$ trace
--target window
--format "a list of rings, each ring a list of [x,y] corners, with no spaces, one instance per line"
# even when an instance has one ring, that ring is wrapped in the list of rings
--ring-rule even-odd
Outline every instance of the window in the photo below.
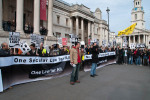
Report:
[[[138,4],[139,6],[139,1]]]
[[[68,18],[66,18],[66,26],[68,26]]]
[[[60,22],[60,16],[57,16],[57,24],[61,23]]]
[[[136,4],[137,6],[137,1]]]
[[[137,14],[135,14],[135,20],[137,20]]]
[[[56,32],[57,38],[61,38],[61,33],[60,32]]]

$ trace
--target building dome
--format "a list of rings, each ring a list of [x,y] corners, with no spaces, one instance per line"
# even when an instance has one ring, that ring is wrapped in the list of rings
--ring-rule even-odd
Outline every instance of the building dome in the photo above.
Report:
[[[101,10],[98,8],[94,11],[96,12],[100,12],[101,14]]]

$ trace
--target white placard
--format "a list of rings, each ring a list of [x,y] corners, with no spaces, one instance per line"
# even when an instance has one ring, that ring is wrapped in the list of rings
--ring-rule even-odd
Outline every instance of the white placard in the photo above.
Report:
[[[44,37],[40,35],[36,34],[31,34],[30,37],[31,44],[34,43],[36,47],[36,48],[40,48],[40,43],[42,42],[44,45]]]
[[[20,44],[19,46],[20,38],[20,33],[18,32],[9,32],[9,47],[12,48],[19,48]]]
[[[136,44],[135,43],[131,43],[130,45],[130,49],[135,49],[136,48]]]
[[[21,54],[25,54],[31,50],[29,46],[26,42],[27,41],[21,41],[20,44],[20,49],[21,49],[23,53]]]

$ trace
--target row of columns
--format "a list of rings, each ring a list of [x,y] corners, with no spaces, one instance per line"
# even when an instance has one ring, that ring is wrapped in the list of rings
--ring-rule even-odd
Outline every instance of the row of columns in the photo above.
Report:
[[[148,45],[147,40],[148,42],[148,36],[147,35],[143,35],[143,42],[142,43],[146,43],[144,44]],[[140,42],[141,38],[139,34],[138,37],[138,43],[141,43],[141,41]],[[135,43],[135,36],[137,35],[134,35],[133,38],[133,43]],[[129,45],[131,42],[131,36],[129,36]]]
[[[24,5],[24,0],[16,0],[17,3],[15,4],[17,5],[16,8],[16,13],[17,11],[16,16],[16,32],[20,32],[21,34],[24,33],[23,30],[23,21]],[[34,0],[34,19],[33,17],[34,21],[34,33],[39,34],[40,32],[40,0]],[[52,14],[53,4],[53,0],[49,0],[48,5],[48,36],[52,36]],[[0,30],[2,30],[2,18],[3,20],[2,15],[3,17],[2,12],[3,14],[2,7],[3,9],[2,4],[2,0],[0,0]]]
[[[88,21],[88,38],[91,34],[92,36],[91,36],[93,39],[94,35],[94,25],[95,24],[91,23],[91,21]],[[85,41],[84,36],[84,20],[85,19],[81,18],[81,41]],[[76,35],[79,36],[79,17],[78,16],[74,18],[76,18]],[[70,18],[71,22],[70,20],[70,33],[73,33],[73,18]],[[92,35],[91,33],[91,26],[92,27]]]

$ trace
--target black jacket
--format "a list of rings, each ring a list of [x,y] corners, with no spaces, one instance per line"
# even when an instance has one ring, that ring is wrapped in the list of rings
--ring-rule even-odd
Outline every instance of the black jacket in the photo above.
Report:
[[[36,56],[36,51],[37,53],[36,49],[35,52],[32,52],[32,50],[29,51],[30,56]]]
[[[138,57],[142,55],[141,54],[140,50],[137,50],[136,56]]]
[[[10,52],[11,51],[7,50],[0,49],[0,56],[10,56]]]
[[[98,58],[98,53],[99,55],[98,50],[98,49],[95,45],[92,49],[92,63],[98,63],[99,59]],[[97,50],[96,51],[96,49],[97,49]]]

